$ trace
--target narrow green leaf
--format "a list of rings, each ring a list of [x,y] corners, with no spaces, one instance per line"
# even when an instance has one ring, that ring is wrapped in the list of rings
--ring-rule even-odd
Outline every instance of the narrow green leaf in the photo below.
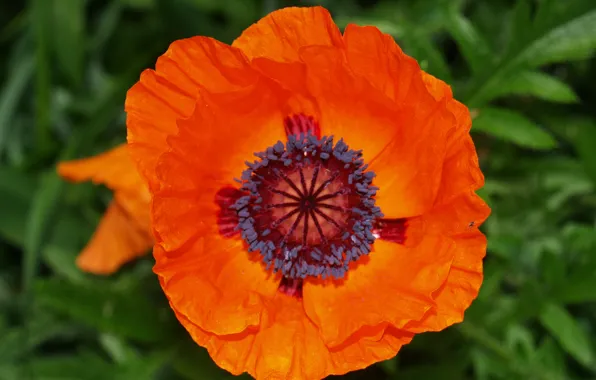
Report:
[[[124,364],[139,359],[139,355],[137,351],[123,340],[116,336],[112,334],[101,334],[99,337],[99,342],[104,349],[112,359],[115,362],[119,364]]]
[[[574,304],[596,302],[596,281],[596,268],[585,268],[589,270],[582,270],[583,273],[575,273],[571,276],[568,277],[568,281],[564,282],[555,292],[554,297],[560,302],[566,304]]]
[[[63,186],[63,182],[53,170],[42,176],[40,185],[33,199],[27,221],[25,233],[23,273],[23,289],[27,292],[37,271],[40,251],[46,243],[48,229],[51,225],[53,215]]]
[[[129,292],[117,291],[106,285],[101,287],[85,284],[73,284],[55,279],[37,281],[35,285],[35,301],[61,313],[67,314],[77,321],[96,328],[104,332],[113,333],[120,336],[132,338],[139,341],[155,342],[166,339],[177,325],[173,322],[170,311],[165,304],[158,306],[146,294],[139,292]]]
[[[23,372],[33,377],[30,378],[41,380],[94,380],[117,379],[118,372],[117,367],[107,362],[97,355],[92,353],[84,353],[73,355],[51,355],[31,358],[23,364]]]
[[[489,45],[474,27],[471,22],[459,13],[455,11],[450,11],[447,20],[447,28],[449,32],[455,40],[467,62],[473,72],[479,72],[492,62],[494,55],[489,49]]]
[[[573,103],[579,100],[572,88],[564,82],[556,78],[541,72],[535,71],[519,71],[514,74],[502,82],[500,86],[493,88],[493,91],[487,94],[486,101],[490,101],[496,98],[513,95],[528,96],[532,96],[549,101],[563,103]]]
[[[98,55],[102,54],[106,45],[116,29],[120,21],[123,10],[123,5],[122,1],[116,1],[110,3],[99,16],[98,26],[94,34],[93,33],[91,44],[91,51]]]
[[[540,346],[536,351],[536,355],[535,359],[539,365],[544,366],[560,376],[564,380],[566,372],[566,363],[565,356],[554,340],[550,337],[546,337]]]
[[[594,356],[590,342],[585,331],[583,331],[576,320],[562,306],[552,303],[545,306],[540,313],[539,319],[541,323],[552,335],[565,350],[579,362],[587,367],[594,366]]]
[[[486,133],[490,135],[515,144],[524,147],[536,149],[550,149],[556,146],[556,142],[551,135],[536,124],[522,115],[514,111],[500,108],[488,107],[480,110],[478,115],[473,122],[473,131]]]
[[[2,210],[2,216],[0,219],[0,235],[12,243],[20,246],[24,244],[25,238],[25,234],[26,216],[30,207],[30,199],[34,197],[37,180],[34,176],[29,175],[8,167],[0,166],[0,210]]]
[[[51,35],[51,21],[52,5],[53,1],[43,0],[30,0],[29,3],[30,14],[32,18],[31,22],[33,27],[36,45],[35,65],[36,69],[35,94],[35,137],[37,149],[43,156],[50,150],[52,141],[50,128],[51,124],[51,112],[50,108],[51,98],[51,69],[49,55],[49,39]]]
[[[57,321],[55,318],[39,311],[32,315],[23,326],[16,327],[3,332],[0,342],[0,363],[7,363],[21,358],[41,344],[57,337],[62,337],[72,335],[76,330],[69,324]]]
[[[21,63],[15,67],[14,71],[8,74],[6,82],[0,91],[0,157],[8,141],[8,130],[13,124],[14,115],[19,101],[22,97],[26,87],[29,83],[32,77],[34,64],[33,57],[27,56],[20,59]]]
[[[592,180],[596,185],[596,150],[594,149],[596,142],[596,122],[588,121],[590,122],[577,123],[577,134],[574,142],[576,150],[581,159],[585,172]]]
[[[52,1],[53,11],[52,33],[53,45],[59,67],[73,85],[77,85],[81,82],[83,71],[83,66],[85,50],[85,0],[59,0],[57,1]]]

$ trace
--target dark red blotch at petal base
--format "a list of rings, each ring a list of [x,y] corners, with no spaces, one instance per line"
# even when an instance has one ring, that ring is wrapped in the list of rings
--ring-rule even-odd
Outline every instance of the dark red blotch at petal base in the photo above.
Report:
[[[262,152],[254,153],[262,160],[249,163],[240,181],[244,185],[241,190],[228,185],[217,192],[214,201],[219,207],[217,219],[219,233],[224,237],[230,238],[241,234],[247,245],[247,253],[259,249],[268,267],[282,274],[279,289],[282,293],[298,298],[302,297],[303,280],[307,277],[342,277],[348,269],[348,262],[370,252],[375,238],[402,244],[406,241],[407,219],[384,219],[380,209],[374,205],[375,188],[371,183],[375,173],[367,172],[360,151],[353,151],[341,140],[335,145],[332,138],[320,137],[320,126],[312,116],[296,114],[285,118],[283,122],[288,139],[287,145],[280,142]],[[276,236],[276,229],[286,222],[290,224],[284,235]],[[318,230],[320,239],[311,239],[310,229]],[[332,191],[330,195],[318,195],[327,185]],[[273,209],[294,208],[277,215]],[[293,239],[297,230],[303,231],[301,239]],[[277,180],[284,188],[284,192],[274,186]],[[304,213],[303,226],[296,229]],[[328,216],[322,211],[336,213]],[[343,202],[337,196],[347,197]],[[293,222],[289,217],[298,215]],[[262,193],[264,188],[272,194]],[[331,247],[323,248],[332,241]],[[311,241],[316,244],[309,248]],[[333,201],[339,204],[326,204]]]
[[[406,218],[392,219],[387,219],[383,218],[378,220],[375,224],[373,231],[377,238],[396,243],[400,244],[404,244],[406,240],[407,220]]]
[[[306,135],[309,133],[318,138],[321,138],[320,131],[320,127],[318,122],[314,118],[314,117],[302,114],[295,114],[286,117],[283,122],[285,130],[287,136],[294,135],[298,135],[302,134]]]
[[[230,207],[244,194],[240,190],[231,186],[221,188],[215,195],[215,202],[220,208],[217,214],[217,220],[219,233],[224,237],[229,238],[239,233],[238,229],[236,228],[238,224],[238,216],[235,210]]]

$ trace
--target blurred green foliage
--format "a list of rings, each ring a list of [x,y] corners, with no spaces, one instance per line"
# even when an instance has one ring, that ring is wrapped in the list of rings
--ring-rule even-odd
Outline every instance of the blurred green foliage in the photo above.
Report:
[[[224,379],[233,377],[215,367],[203,349],[193,344],[173,317],[151,271],[151,257],[142,258],[108,279],[80,273],[73,260],[88,239],[111,196],[108,190],[94,186],[65,184],[53,171],[58,160],[95,154],[125,140],[123,105],[126,90],[138,79],[141,69],[150,67],[173,39],[204,34],[230,43],[242,30],[267,12],[283,6],[321,4],[330,9],[341,28],[348,23],[372,24],[393,35],[407,53],[417,58],[424,69],[453,85],[456,97],[468,105],[475,115],[473,131],[487,183],[482,194],[494,211],[483,228],[489,238],[489,251],[485,264],[485,280],[480,296],[467,313],[465,322],[442,332],[418,335],[396,358],[344,377],[348,379],[596,379],[596,110],[596,0],[412,0],[390,1],[328,0],[324,1],[246,0],[19,0],[0,3],[0,379],[88,380],[98,379]]]

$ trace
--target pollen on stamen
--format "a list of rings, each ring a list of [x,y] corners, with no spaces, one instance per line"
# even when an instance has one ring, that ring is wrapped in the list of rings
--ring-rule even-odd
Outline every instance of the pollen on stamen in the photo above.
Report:
[[[237,228],[246,242],[250,251],[258,251],[267,269],[281,273],[285,280],[284,287],[288,292],[299,294],[297,288],[305,278],[344,278],[350,263],[371,252],[375,237],[373,233],[375,221],[383,217],[380,208],[375,205],[376,188],[372,184],[374,173],[368,170],[362,158],[362,152],[353,150],[341,139],[335,144],[333,136],[320,138],[309,132],[290,136],[285,144],[280,141],[261,152],[254,153],[258,160],[247,162],[247,169],[240,175],[241,190],[245,195],[237,199],[231,207],[238,216]]]

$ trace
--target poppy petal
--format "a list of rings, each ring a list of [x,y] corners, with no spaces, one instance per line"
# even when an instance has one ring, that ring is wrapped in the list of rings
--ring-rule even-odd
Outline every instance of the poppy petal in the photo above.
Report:
[[[414,333],[429,331],[439,331],[453,324],[463,321],[464,313],[478,294],[483,278],[483,260],[486,250],[486,238],[479,230],[475,229],[469,232],[454,237],[455,245],[455,256],[446,282],[434,293],[435,305],[420,321],[413,321],[403,328]]]
[[[145,187],[132,161],[126,144],[122,144],[114,149],[93,157],[70,161],[62,162],[58,164],[58,172],[60,176],[70,181],[77,182],[81,182],[90,180],[97,184],[103,184],[112,190],[127,191],[131,193],[137,193]],[[145,191],[147,202],[149,199],[149,194]]]
[[[419,215],[429,210],[437,196],[448,136],[457,121],[447,109],[447,103],[441,99],[436,99],[429,92],[421,76],[422,71],[414,59],[404,54],[391,36],[381,33],[376,27],[362,27],[350,24],[344,32],[345,52],[349,67],[356,75],[365,79],[368,83],[401,108],[392,135],[381,140],[385,142],[384,149],[369,162],[371,168],[377,175],[375,183],[380,189],[378,193],[377,202],[387,218],[398,218]]]
[[[364,368],[376,362],[393,357],[403,345],[411,342],[412,334],[381,326],[374,328],[342,346],[335,349],[329,349],[319,337],[316,326],[307,318],[299,301],[290,297],[279,295],[273,299],[269,310],[276,310],[266,316],[266,324],[257,331],[227,336],[220,336],[208,333],[177,312],[177,317],[186,328],[197,343],[207,348],[211,356],[218,365],[236,375],[246,372],[259,379],[287,379],[306,380],[323,378],[331,374],[339,375],[355,370]]]
[[[445,99],[449,111],[453,114],[456,121],[455,129],[448,137],[440,190],[435,201],[436,205],[448,203],[454,197],[461,193],[478,189],[484,185],[484,178],[480,169],[475,147],[469,132],[472,124],[469,110],[466,106],[454,99],[450,87],[444,82],[422,71],[422,77],[429,92],[438,100]]]
[[[435,236],[421,240],[419,245],[412,248],[381,240],[375,241],[374,248],[366,262],[359,262],[351,267],[346,279],[338,284],[328,283],[306,282],[303,291],[304,307],[308,316],[318,327],[325,343],[332,347],[342,344],[350,336],[365,326],[374,326],[385,323],[401,328],[411,321],[421,319],[434,303],[431,295],[445,282],[454,254],[454,245],[447,239]]]
[[[249,85],[255,79],[255,75],[247,75],[248,63],[245,57],[239,50],[210,38],[202,37],[194,37],[173,42],[166,53],[158,59],[155,70],[144,70],[139,81],[128,91],[125,106],[127,114],[128,139],[133,158],[138,164],[140,172],[148,181],[150,186],[156,186],[155,169],[159,156],[167,150],[166,137],[177,132],[176,120],[188,118],[192,113],[200,89],[215,92],[235,91]]]
[[[217,221],[218,207],[215,201],[217,191],[223,187],[233,185],[233,179],[239,177],[246,168],[245,160],[252,158],[254,153],[279,140],[285,140],[285,135],[282,118],[275,93],[268,89],[265,83],[259,82],[253,87],[230,94],[214,94],[202,93],[201,100],[197,105],[193,114],[189,119],[179,121],[179,134],[168,139],[172,151],[163,155],[156,170],[156,177],[161,184],[161,189],[155,192],[153,200],[153,226],[166,250],[175,249],[190,239],[206,234],[217,233]]]
[[[341,34],[327,10],[321,7],[289,7],[272,12],[248,28],[233,42],[232,46],[239,48],[251,59],[257,57],[266,57],[273,60],[290,62],[298,60],[299,49],[305,46],[323,45],[328,46],[343,46]]]
[[[117,201],[113,201],[107,209],[90,241],[76,260],[78,267],[87,272],[104,275],[113,273],[126,263],[148,252],[153,243],[149,230],[140,228],[136,222]]]
[[[251,260],[240,239],[226,239],[216,235],[198,239],[184,247],[167,253],[159,244],[154,249],[154,255],[157,263],[153,270],[162,280],[162,285],[171,302],[173,308],[204,330],[216,334],[231,334],[240,333],[251,327],[259,326],[265,299],[272,297],[277,291],[279,280],[265,271],[260,261]]]

